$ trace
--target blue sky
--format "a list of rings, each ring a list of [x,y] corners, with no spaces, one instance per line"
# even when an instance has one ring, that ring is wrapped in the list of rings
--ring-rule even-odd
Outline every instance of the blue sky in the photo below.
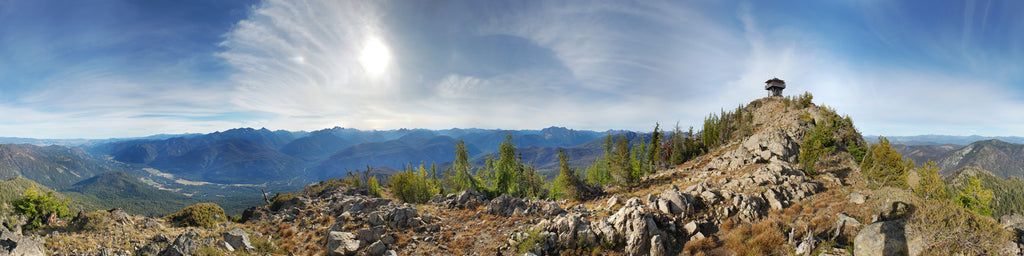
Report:
[[[0,0],[0,136],[47,138],[97,138],[142,136],[160,133],[210,132],[240,127],[298,130],[315,130],[337,126],[364,129],[424,128],[471,128],[535,129],[552,126],[597,130],[618,129],[649,131],[655,123],[699,126],[705,115],[765,96],[762,82],[774,76],[787,80],[786,94],[814,93],[816,103],[829,105],[852,117],[863,134],[1024,135],[1024,19],[1021,1],[400,1],[16,1]]]

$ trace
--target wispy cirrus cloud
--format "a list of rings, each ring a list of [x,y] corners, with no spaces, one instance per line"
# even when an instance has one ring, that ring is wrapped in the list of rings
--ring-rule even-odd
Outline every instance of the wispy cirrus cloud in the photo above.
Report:
[[[9,136],[46,137],[94,137],[139,136],[155,133],[207,132],[245,126],[304,131],[339,126],[367,129],[472,127],[516,129],[557,125],[580,129],[616,129],[649,130],[654,122],[698,125],[704,116],[763,96],[762,83],[773,76],[788,81],[787,94],[813,92],[815,99],[852,116],[864,133],[904,135],[925,133],[1011,135],[1021,132],[1024,73],[1019,60],[1024,58],[1024,18],[1014,13],[1022,4],[1015,2],[930,3],[929,9],[903,2],[797,2],[561,1],[399,1],[242,1],[190,2],[169,6],[156,2],[119,1],[51,7],[45,2],[0,2],[0,111],[0,133]]]

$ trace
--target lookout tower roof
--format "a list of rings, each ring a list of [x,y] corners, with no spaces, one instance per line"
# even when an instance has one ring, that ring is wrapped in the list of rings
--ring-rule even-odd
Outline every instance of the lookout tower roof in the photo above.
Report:
[[[769,90],[773,87],[777,87],[781,89],[785,89],[786,85],[784,81],[780,79],[776,78],[772,78],[772,79],[766,81],[765,90]]]

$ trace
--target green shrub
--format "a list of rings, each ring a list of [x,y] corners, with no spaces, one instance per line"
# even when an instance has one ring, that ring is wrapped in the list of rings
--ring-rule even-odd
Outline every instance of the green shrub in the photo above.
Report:
[[[73,223],[76,228],[81,231],[97,231],[104,230],[112,225],[113,221],[109,212],[100,210],[102,211],[96,211],[83,214],[81,218],[77,219],[75,223]]]
[[[530,251],[537,247],[537,246],[542,240],[540,236],[541,230],[536,228],[532,229],[526,230],[527,237],[526,237],[516,245],[518,252],[523,253]]]
[[[212,203],[199,203],[185,208],[176,213],[166,216],[169,219],[173,222],[181,226],[189,226],[211,228],[218,224],[226,221],[226,215],[224,210],[216,204]]]
[[[1005,241],[1010,241],[1011,234],[1000,226],[996,221],[991,218],[958,206],[950,200],[927,200],[911,220],[911,227],[919,232],[922,238],[926,239],[923,255],[998,255],[1000,249],[1005,245]]]
[[[851,140],[848,144],[847,148],[849,152],[854,158],[857,162],[857,163],[861,163],[862,162],[867,150],[865,146],[858,145],[856,142]]]
[[[808,175],[817,175],[816,164],[820,158],[828,154],[833,153],[836,149],[836,142],[834,137],[835,129],[831,121],[826,120],[815,124],[804,137],[804,141],[800,148],[799,160],[801,169]]]
[[[966,186],[959,192],[959,196],[956,201],[959,204],[965,208],[983,215],[990,216],[992,215],[992,210],[990,206],[993,196],[993,190],[982,188],[980,179],[976,176],[971,176],[968,180]]]
[[[582,200],[585,196],[582,187],[583,185],[576,173],[575,169],[569,167],[568,162],[568,155],[563,150],[559,150],[560,171],[553,184],[551,193],[553,198],[569,198],[575,200]]]
[[[383,189],[380,184],[376,178],[377,177],[370,177],[369,181],[368,182],[369,184],[368,191],[370,195],[375,197],[379,197],[383,194]]]
[[[407,166],[404,171],[399,172],[391,176],[389,184],[391,188],[392,195],[403,202],[416,203],[425,203],[434,195],[440,191],[434,186],[424,165],[421,164],[418,168]]]
[[[56,213],[58,217],[63,218],[71,217],[71,213],[68,209],[68,200],[59,201],[54,198],[54,191],[49,191],[45,194],[40,194],[33,184],[25,193],[24,197],[13,202],[12,205],[17,213],[26,216],[28,219],[27,229],[32,229],[40,227],[43,223],[44,218],[52,213]]]
[[[908,165],[913,166],[903,161],[901,154],[891,147],[889,140],[887,138],[880,136],[878,144],[874,144],[869,147],[861,163],[861,171],[869,178],[884,185],[889,185],[901,188],[907,188],[908,186],[906,177],[907,173]]]
[[[942,200],[948,199],[947,187],[938,173],[939,171],[934,162],[928,161],[919,168],[917,169],[917,173],[920,178],[920,180],[914,190],[915,195],[925,199]]]

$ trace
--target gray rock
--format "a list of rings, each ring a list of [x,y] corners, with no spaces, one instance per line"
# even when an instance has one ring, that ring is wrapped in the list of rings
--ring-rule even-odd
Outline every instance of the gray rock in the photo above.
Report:
[[[121,225],[134,225],[134,223],[131,218],[131,216],[126,213],[126,212],[119,208],[114,208],[116,209],[111,209],[109,212],[112,219],[117,223]]]
[[[165,228],[163,225],[156,220],[152,218],[145,218],[142,225],[147,229],[152,229],[161,230]]]
[[[670,203],[670,214],[683,214],[684,216],[689,213],[692,209],[692,200],[688,195],[684,195],[678,191],[674,189],[668,189],[670,190],[663,191],[660,196],[662,199],[666,200]]]
[[[883,210],[879,215],[879,220],[884,221],[903,219],[909,217],[913,214],[916,209],[914,205],[899,201],[897,201],[887,206]]]
[[[924,247],[923,239],[910,230],[905,228],[906,220],[894,220],[877,222],[864,227],[856,236],[854,242],[854,254],[860,256],[889,255],[906,255],[915,256],[920,254]]]
[[[384,220],[380,213],[376,212],[374,212],[367,215],[367,223],[371,226],[380,226],[385,224]]]
[[[384,256],[398,256],[397,252],[394,250],[387,250],[384,254]]]
[[[387,245],[391,245],[395,243],[397,240],[395,235],[393,234],[386,234],[388,235],[383,235],[380,240],[382,242]]]
[[[700,193],[700,195],[701,199],[704,200],[705,204],[709,206],[717,204],[719,201],[719,196],[713,191],[707,190]]]
[[[807,233],[801,242],[796,248],[795,253],[798,255],[802,254],[806,256],[810,256],[812,251],[816,248],[816,240],[813,235],[809,232]]]
[[[367,247],[366,252],[367,255],[372,256],[376,256],[383,255],[387,249],[387,245],[379,241],[377,241]]]
[[[192,255],[199,247],[199,242],[195,240],[199,238],[199,234],[195,230],[190,230],[178,236],[170,246],[160,253],[161,256],[181,256]]]
[[[699,231],[698,225],[695,221],[691,221],[687,223],[682,227],[688,236],[692,236],[693,235]]]
[[[621,198],[616,195],[613,195],[608,199],[606,203],[605,208],[609,209],[613,209],[616,205],[619,205],[623,203]]]
[[[658,235],[660,231],[651,216],[651,214],[643,205],[639,198],[631,198],[621,209],[610,217],[609,221],[618,233],[622,235],[626,242],[625,253],[628,255],[642,255],[650,252],[650,240],[654,235]]]
[[[1024,216],[1017,214],[1007,214],[1009,215],[1004,215],[999,218],[999,222],[1004,229],[1013,229],[1024,230]]]
[[[864,204],[867,198],[866,197],[866,196],[860,193],[856,192],[848,194],[848,198],[850,199],[850,202],[857,204]]]
[[[327,245],[327,249],[330,255],[351,255],[359,250],[359,241],[355,239],[355,235],[347,232],[333,231],[329,233]]]
[[[652,256],[662,256],[666,255],[665,249],[665,245],[661,235],[656,235],[651,238],[650,245],[650,250],[649,255]]]
[[[240,228],[235,228],[229,231],[222,233],[223,239],[234,248],[242,250],[251,251],[256,249],[250,243],[249,234]]]
[[[44,256],[44,248],[41,242],[36,240],[25,237],[7,237],[0,240],[0,255],[23,256]]]
[[[357,231],[354,238],[360,241],[360,247],[365,246],[371,243],[378,241],[380,237],[383,230],[376,228],[365,228]]]
[[[773,189],[767,189],[763,194],[763,198],[767,201],[772,210],[780,210],[784,208],[784,207],[783,203],[779,200],[778,196]]]
[[[234,252],[235,250],[235,248],[230,244],[227,241],[221,240],[215,242],[215,247],[229,252]]]

